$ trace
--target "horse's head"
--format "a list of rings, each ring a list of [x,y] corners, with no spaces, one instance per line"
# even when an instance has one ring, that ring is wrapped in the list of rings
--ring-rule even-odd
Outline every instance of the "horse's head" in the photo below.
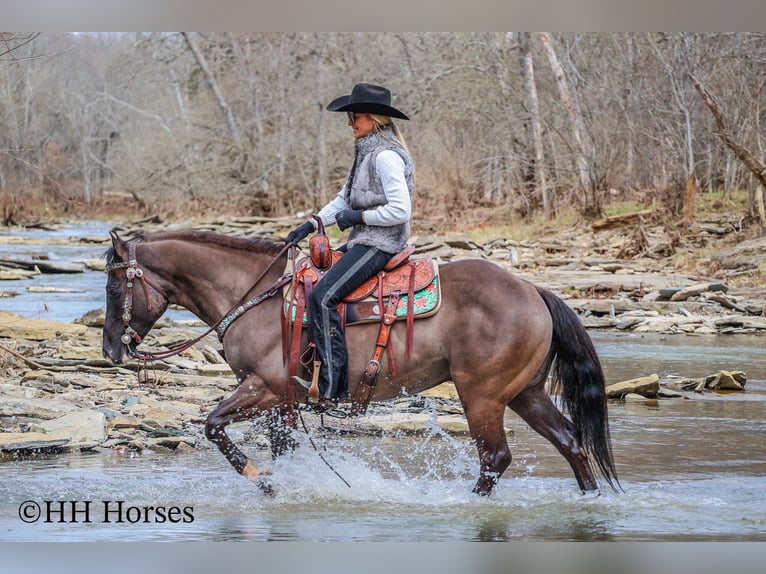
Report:
[[[166,295],[158,284],[160,280],[154,272],[139,262],[136,253],[139,241],[135,239],[127,241],[120,238],[115,231],[111,231],[112,247],[106,253],[108,276],[106,286],[106,310],[102,341],[103,356],[118,364],[124,360],[126,354],[132,354],[139,343],[165,311],[169,303]]]

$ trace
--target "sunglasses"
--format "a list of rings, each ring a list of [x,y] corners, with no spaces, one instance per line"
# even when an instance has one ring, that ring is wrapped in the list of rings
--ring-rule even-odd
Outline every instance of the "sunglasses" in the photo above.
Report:
[[[363,114],[359,113],[351,112],[346,112],[347,114],[348,119],[351,123],[355,122],[357,117]]]

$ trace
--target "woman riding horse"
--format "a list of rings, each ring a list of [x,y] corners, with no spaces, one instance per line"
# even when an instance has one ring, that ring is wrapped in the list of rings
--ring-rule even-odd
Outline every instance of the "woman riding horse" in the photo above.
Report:
[[[353,87],[351,94],[339,97],[326,107],[331,111],[348,113],[348,122],[356,139],[354,160],[345,183],[334,199],[319,211],[318,216],[325,227],[336,223],[341,230],[352,228],[344,254],[316,284],[309,300],[308,309],[311,331],[321,362],[319,373],[319,390],[321,399],[335,401],[348,398],[348,354],[342,319],[337,307],[341,300],[364,282],[379,273],[390,259],[404,248],[409,237],[413,180],[413,164],[404,140],[391,118],[409,119],[405,114],[391,106],[391,92],[383,87],[361,82]],[[316,228],[311,219],[289,233],[287,243],[297,244]],[[312,383],[296,376],[291,380],[308,391]]]

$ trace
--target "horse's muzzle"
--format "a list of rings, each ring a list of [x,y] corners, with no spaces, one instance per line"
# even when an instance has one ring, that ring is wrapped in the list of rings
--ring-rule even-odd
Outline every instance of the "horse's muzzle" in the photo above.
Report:
[[[109,360],[113,363],[118,365],[124,363],[126,356],[126,347],[119,339],[116,344],[105,341],[102,346],[102,353],[104,358]]]

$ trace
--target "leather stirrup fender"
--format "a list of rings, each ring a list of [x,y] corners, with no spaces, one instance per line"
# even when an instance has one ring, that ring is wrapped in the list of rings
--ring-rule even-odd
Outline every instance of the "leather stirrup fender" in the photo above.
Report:
[[[332,264],[332,253],[329,238],[326,236],[321,218],[317,215],[312,216],[318,224],[317,233],[309,240],[309,252],[311,260],[316,268],[323,271],[327,270]]]

